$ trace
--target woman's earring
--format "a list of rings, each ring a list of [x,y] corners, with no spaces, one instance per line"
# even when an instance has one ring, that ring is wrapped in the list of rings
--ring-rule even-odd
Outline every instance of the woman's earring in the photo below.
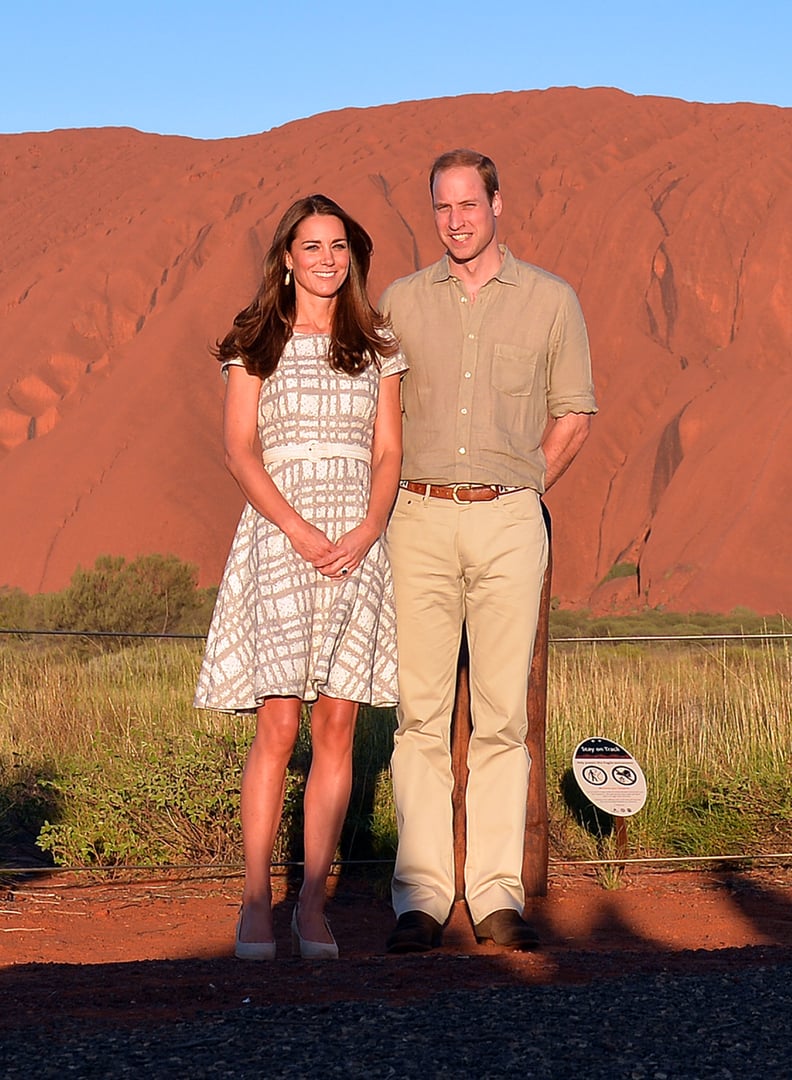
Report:
[[[285,286],[289,286],[291,279],[291,269],[287,267],[284,282]]]

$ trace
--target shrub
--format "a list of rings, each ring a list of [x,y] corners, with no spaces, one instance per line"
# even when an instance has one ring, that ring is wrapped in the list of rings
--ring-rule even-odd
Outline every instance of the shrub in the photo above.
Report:
[[[75,766],[41,785],[56,792],[62,809],[58,819],[46,822],[39,833],[38,846],[51,852],[57,864],[105,867],[135,864],[151,865],[239,861],[242,855],[239,813],[241,775],[250,740],[249,734],[238,737],[198,733],[191,742],[146,748],[135,758],[116,759],[113,764],[95,763],[86,769]],[[301,778],[292,772],[288,773],[283,821],[273,858],[280,862],[292,857],[293,820],[300,800]]]
[[[7,629],[30,628],[28,620],[30,605],[30,598],[20,589],[3,586],[0,590],[0,627]]]
[[[178,629],[184,620],[201,606],[203,600],[197,589],[197,568],[169,555],[150,554],[141,556],[129,563],[121,556],[99,556],[92,569],[77,568],[66,590],[50,598],[48,624],[51,629],[72,629],[137,633],[145,632],[164,633]]]
[[[12,862],[18,863],[20,858],[27,859],[25,853],[29,850],[35,861],[34,841],[45,820],[59,815],[62,806],[60,794],[45,783],[55,775],[55,768],[51,763],[45,762],[36,767],[24,762],[20,754],[14,753],[9,756],[0,753],[0,852],[10,852]]]
[[[604,583],[611,580],[637,576],[638,570],[637,564],[629,561],[623,562],[616,562],[610,569],[600,584]]]

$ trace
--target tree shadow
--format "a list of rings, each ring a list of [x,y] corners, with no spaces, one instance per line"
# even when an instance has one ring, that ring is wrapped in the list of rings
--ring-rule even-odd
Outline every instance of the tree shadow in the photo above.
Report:
[[[391,801],[388,797],[390,760],[396,723],[395,710],[391,708],[379,708],[363,705],[360,710],[353,747],[353,775],[351,796],[340,839],[334,873],[336,888],[342,879],[350,875],[356,880],[361,876],[361,865],[368,866],[368,878],[373,881],[378,890],[384,890],[390,878],[396,847],[396,827]],[[294,800],[283,826],[283,845],[288,855],[285,869],[290,893],[297,891],[302,881],[303,839],[303,792],[311,761],[310,723],[306,712],[302,721],[300,734],[289,769],[301,779],[299,795]]]
[[[385,1004],[402,1005],[434,998],[449,992],[564,985],[594,985],[604,1004],[609,998],[608,984],[625,976],[729,974],[792,963],[792,935],[776,945],[676,950],[636,933],[618,910],[615,896],[604,891],[584,936],[571,941],[560,935],[553,916],[552,896],[538,901],[533,920],[542,933],[543,945],[537,953],[515,953],[476,945],[463,903],[456,903],[444,936],[443,948],[424,955],[384,956],[384,937],[390,914],[386,904],[375,900],[363,887],[349,893],[336,909],[333,923],[343,950],[340,962],[307,962],[289,957],[287,914],[276,914],[277,961],[270,963],[245,963],[231,958],[232,941],[224,951],[203,948],[187,934],[179,939],[179,956],[165,959],[91,963],[36,962],[0,967],[0,1041],[5,1030],[60,1030],[65,1023],[76,1021],[87,1030],[115,1025],[142,1028],[231,1013],[245,1006],[307,1005],[325,1011],[335,1002],[370,1001],[377,1010]]]
[[[792,877],[788,872],[784,881],[779,880],[774,884],[768,882],[769,872],[765,869],[760,877],[755,873],[750,859],[746,859],[746,864],[742,867],[723,862],[715,870],[715,875],[721,889],[725,892],[734,911],[758,932],[766,938],[769,943],[792,943]]]
[[[56,770],[50,765],[33,766],[15,761],[11,766],[0,770],[0,881],[8,882],[20,879],[20,873],[12,873],[3,868],[30,868],[34,870],[54,865],[53,856],[36,845],[36,840],[44,823],[59,821],[62,815],[63,795],[51,782],[56,779]]]
[[[708,869],[714,877],[716,887],[726,892],[732,908],[759,934],[766,937],[768,944],[792,945],[792,878],[775,886],[768,885],[766,871],[760,880],[753,871],[753,862],[749,856],[742,864],[724,860],[708,863]],[[568,768],[562,776],[560,788],[565,804],[578,824],[600,844],[614,837],[619,841],[616,818],[595,806],[579,786],[572,770]],[[604,900],[602,905],[603,931],[622,929],[617,918],[613,923],[613,911]],[[613,870],[620,872],[619,853],[612,858]],[[607,890],[603,890],[603,896],[607,897]]]
[[[567,769],[561,778],[560,789],[565,804],[576,821],[586,832],[600,841],[608,838],[615,833],[615,819],[611,814],[595,806],[579,786],[572,769]]]

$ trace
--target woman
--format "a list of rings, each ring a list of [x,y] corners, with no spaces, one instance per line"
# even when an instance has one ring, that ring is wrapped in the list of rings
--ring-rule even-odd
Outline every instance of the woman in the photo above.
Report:
[[[292,920],[292,951],[307,958],[337,958],[338,949],[324,915],[326,881],[348,807],[352,773],[352,744],[359,703],[392,704],[397,699],[395,627],[390,569],[381,539],[396,492],[401,460],[400,374],[407,366],[383,318],[371,307],[366,289],[372,246],[367,232],[329,198],[318,194],[293,203],[277,226],[257,295],[215,350],[227,379],[224,413],[225,463],[247,499],[220,586],[195,699],[197,707],[258,713],[256,731],[243,774],[241,800],[245,882],[234,953],[242,959],[274,959],[270,862],[282,811],[286,769],[297,737],[302,701],[311,702],[312,761],[304,795],[304,879]]]

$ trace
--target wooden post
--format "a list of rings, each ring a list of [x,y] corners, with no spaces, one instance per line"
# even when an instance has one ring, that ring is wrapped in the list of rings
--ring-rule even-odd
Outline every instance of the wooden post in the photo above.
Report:
[[[451,754],[454,783],[452,794],[455,874],[455,900],[464,899],[464,868],[466,853],[466,792],[468,776],[467,756],[472,726],[470,706],[469,681],[469,656],[464,629],[458,663],[456,693],[451,731]]]
[[[618,859],[623,860],[627,858],[629,849],[627,819],[621,816],[614,816],[614,833],[616,852]],[[620,869],[624,870],[624,862],[616,863]]]
[[[548,842],[547,790],[546,771],[546,730],[549,629],[552,571],[551,519],[547,508],[541,504],[548,536],[548,561],[542,588],[536,637],[527,693],[527,711],[528,727],[526,742],[531,759],[531,769],[527,803],[525,843],[522,879],[526,898],[545,896],[547,892],[547,878],[549,853]]]
[[[549,513],[543,503],[542,508],[548,535],[548,563],[541,594],[538,624],[527,697],[528,728],[526,742],[532,760],[526,812],[526,826],[522,877],[526,898],[547,895],[548,839],[546,768],[545,761],[549,620],[552,568],[551,523]],[[467,758],[471,727],[467,642],[464,634],[459,657],[456,694],[451,731],[451,753],[454,782],[452,797],[454,832],[455,882],[456,900],[464,899],[464,866],[466,851],[466,806],[465,799],[468,775]]]

